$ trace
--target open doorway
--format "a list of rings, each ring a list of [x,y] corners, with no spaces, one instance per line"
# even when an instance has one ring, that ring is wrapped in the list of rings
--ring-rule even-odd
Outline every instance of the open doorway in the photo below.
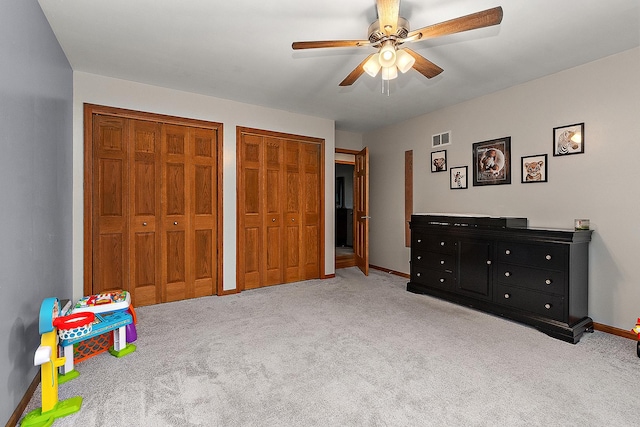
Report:
[[[335,165],[336,189],[335,236],[336,269],[355,266],[354,239],[354,169],[355,165],[347,163],[343,161]]]
[[[335,152],[336,182],[336,220],[335,224],[336,238],[336,269],[356,266],[367,276],[369,269],[369,159],[368,147],[360,151],[337,148]]]

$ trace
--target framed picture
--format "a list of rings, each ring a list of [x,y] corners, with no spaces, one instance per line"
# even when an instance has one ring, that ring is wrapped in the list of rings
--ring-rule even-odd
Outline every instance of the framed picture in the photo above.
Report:
[[[473,164],[473,185],[476,186],[488,185],[511,184],[511,165],[510,136],[497,139],[472,144]]]
[[[467,178],[468,174],[468,166],[459,166],[457,167],[452,167],[450,170],[450,189],[464,189],[468,188],[468,182]]]
[[[521,157],[521,183],[528,183],[547,182],[547,154],[539,154],[541,155],[525,156]]]
[[[446,150],[440,150],[442,151],[431,152],[431,172],[442,172],[447,170],[446,155]]]
[[[560,156],[584,153],[584,122],[576,124],[553,128],[553,156]]]

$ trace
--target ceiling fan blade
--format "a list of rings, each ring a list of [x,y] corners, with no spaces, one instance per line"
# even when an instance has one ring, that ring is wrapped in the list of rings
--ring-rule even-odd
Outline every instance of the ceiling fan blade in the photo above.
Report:
[[[502,21],[503,13],[501,6],[490,9],[446,21],[419,29],[409,32],[407,39],[414,37],[417,40],[438,37],[465,31],[487,27],[499,24]]]
[[[403,49],[412,56],[416,60],[413,66],[414,69],[429,79],[434,77],[440,74],[443,70],[442,68],[428,60],[419,54],[412,50],[407,48]]]
[[[371,54],[364,59],[338,86],[349,86],[353,84],[364,72],[363,65],[375,54]]]
[[[367,40],[331,40],[327,41],[311,41],[293,42],[292,47],[294,50],[307,49],[323,48],[342,47],[357,47],[370,45],[370,42]]]
[[[382,30],[388,35],[396,34],[399,15],[399,6],[400,0],[377,0],[376,3],[380,28]]]

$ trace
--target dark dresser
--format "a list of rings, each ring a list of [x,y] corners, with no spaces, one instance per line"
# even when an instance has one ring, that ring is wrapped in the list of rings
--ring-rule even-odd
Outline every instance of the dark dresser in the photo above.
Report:
[[[410,280],[406,289],[411,292],[431,295],[530,325],[551,336],[572,343],[577,343],[585,331],[591,331],[593,327],[592,319],[588,317],[588,246],[593,232],[589,230],[538,229],[528,227],[527,218],[507,218],[472,216],[426,215],[411,215],[411,255]]]

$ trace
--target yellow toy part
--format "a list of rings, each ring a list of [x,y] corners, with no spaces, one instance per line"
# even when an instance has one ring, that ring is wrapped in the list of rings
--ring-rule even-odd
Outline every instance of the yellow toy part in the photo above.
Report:
[[[41,343],[34,356],[34,366],[41,366],[42,407],[32,411],[24,417],[21,423],[22,427],[40,427],[51,426],[55,419],[64,417],[80,410],[82,398],[78,396],[62,401],[58,401],[58,378],[57,369],[65,364],[65,357],[58,357],[58,337],[57,328],[53,325],[53,321],[59,314],[59,301],[55,298],[46,298],[41,305],[39,327],[41,335]]]

